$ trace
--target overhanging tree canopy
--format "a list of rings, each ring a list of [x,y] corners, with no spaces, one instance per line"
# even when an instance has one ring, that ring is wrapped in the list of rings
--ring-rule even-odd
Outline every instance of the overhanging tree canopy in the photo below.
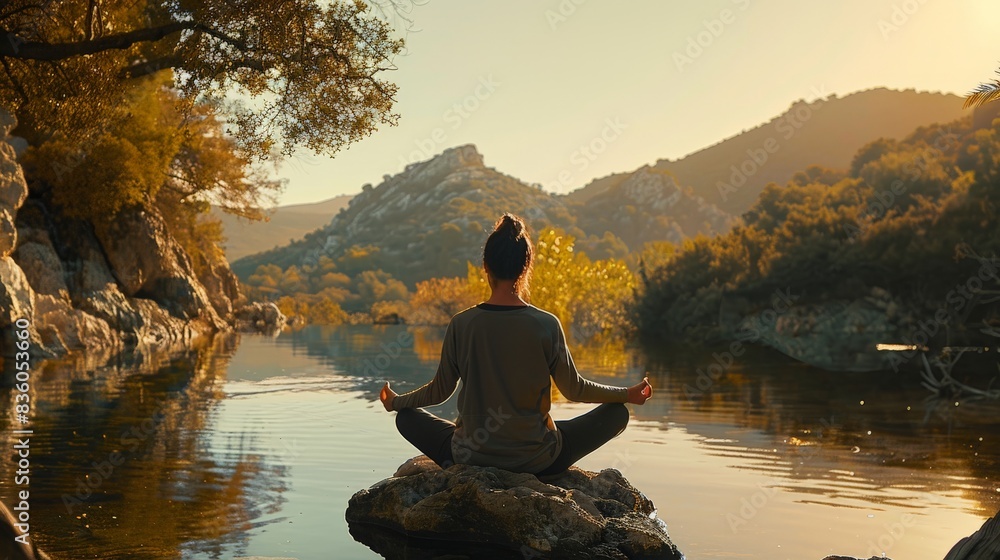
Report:
[[[379,73],[392,68],[392,57],[400,52],[403,41],[393,38],[388,24],[369,13],[363,2],[326,2],[314,0],[13,0],[0,3],[0,102],[15,113],[21,123],[17,132],[38,143],[57,133],[84,140],[99,130],[118,111],[131,80],[168,68],[173,69],[177,87],[185,100],[216,104],[243,153],[261,159],[278,152],[287,156],[300,146],[328,156],[371,133],[380,124],[395,124],[397,116],[391,112],[397,86],[379,78]]]

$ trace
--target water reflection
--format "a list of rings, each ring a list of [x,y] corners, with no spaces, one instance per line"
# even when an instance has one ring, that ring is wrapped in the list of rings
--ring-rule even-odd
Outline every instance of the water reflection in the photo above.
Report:
[[[101,368],[85,361],[48,363],[33,375],[35,419],[32,455],[38,458],[31,482],[33,533],[54,558],[228,558],[253,554],[305,559],[328,557],[331,549],[344,559],[375,559],[377,553],[354,541],[342,516],[349,495],[387,476],[414,452],[396,433],[392,419],[375,400],[385,378],[400,392],[419,387],[434,375],[444,329],[397,326],[309,327],[272,338],[254,335],[227,335],[175,352],[123,354]],[[862,556],[885,531],[877,523],[896,522],[902,512],[911,512],[924,523],[888,551],[889,557],[938,558],[959,538],[972,532],[1000,506],[1000,404],[994,401],[930,401],[917,373],[841,374],[806,368],[772,352],[753,349],[717,370],[716,350],[681,347],[650,356],[614,346],[573,349],[578,368],[594,380],[623,385],[637,382],[648,371],[656,392],[645,406],[632,407],[633,421],[622,436],[580,463],[585,469],[618,468],[658,504],[677,544],[690,557],[818,557],[837,552]],[[449,552],[434,545],[358,532],[357,537],[388,557],[432,558]],[[9,454],[0,454],[0,497],[10,502],[15,467]],[[740,509],[762,491],[767,510],[745,520]],[[578,415],[590,406],[560,402],[552,410],[557,419]],[[5,371],[0,401],[13,405],[12,372]],[[117,451],[124,459],[110,471],[104,465]],[[454,401],[435,409],[445,415],[454,413]],[[10,417],[3,415],[0,426],[9,433]],[[968,380],[985,387],[989,380]]]
[[[751,468],[780,479],[814,482],[795,485],[796,491],[816,495],[816,499],[841,507],[868,507],[873,503],[903,505],[894,488],[944,494],[958,493],[971,500],[970,513],[986,516],[996,514],[1000,499],[996,481],[1000,465],[1000,402],[976,399],[958,401],[930,399],[916,372],[833,373],[793,363],[768,351],[752,349],[717,376],[708,375],[708,367],[717,362],[715,353],[676,349],[650,359],[651,378],[661,389],[660,400],[632,410],[637,418],[664,418],[706,438],[705,444],[712,454],[748,459],[740,468]],[[915,501],[920,497],[907,493]]]
[[[270,464],[252,451],[251,435],[242,433],[206,450],[206,433],[219,398],[228,355],[235,349],[233,337],[220,337],[180,352],[122,355],[108,366],[74,369],[79,362],[50,362],[32,376],[35,409],[31,449],[34,467],[30,482],[33,533],[39,545],[55,558],[180,558],[189,550],[217,556],[239,552],[241,535],[269,513],[280,510],[285,483],[284,466]],[[5,497],[12,495],[14,463],[6,453],[0,463],[0,487]],[[0,394],[8,402],[13,399],[11,388],[5,386]]]

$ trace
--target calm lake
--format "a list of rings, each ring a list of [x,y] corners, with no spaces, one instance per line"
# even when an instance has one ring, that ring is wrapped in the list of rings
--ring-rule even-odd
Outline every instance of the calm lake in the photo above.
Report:
[[[393,414],[384,411],[376,396],[385,378],[401,393],[429,381],[436,367],[443,330],[394,326],[308,327],[273,338],[246,334],[219,336],[212,343],[173,355],[123,357],[118,365],[94,369],[58,362],[34,372],[31,496],[31,534],[56,559],[210,559],[255,556],[307,559],[371,559],[380,557],[351,537],[344,516],[348,498],[355,492],[391,475],[397,466],[416,453],[395,431]],[[717,558],[819,559],[833,553],[912,560],[936,560],[1000,509],[1000,403],[993,401],[932,401],[913,373],[846,374],[807,368],[766,350],[747,351],[715,377],[697,373],[717,361],[711,351],[685,347],[654,357],[607,348],[577,349],[573,354],[583,375],[608,384],[633,385],[648,371],[655,395],[643,407],[630,405],[633,420],[622,435],[577,464],[592,471],[614,466],[653,500],[679,549],[692,559]],[[13,504],[15,463],[9,452],[0,459],[0,498]],[[556,402],[552,415],[557,419],[573,417],[596,405]],[[8,380],[0,394],[9,411],[15,400]],[[11,419],[5,414],[0,424],[10,442]],[[453,400],[432,410],[453,415]]]

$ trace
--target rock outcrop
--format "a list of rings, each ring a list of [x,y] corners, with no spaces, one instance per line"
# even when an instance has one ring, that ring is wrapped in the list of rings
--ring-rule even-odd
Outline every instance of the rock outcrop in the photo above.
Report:
[[[670,540],[664,523],[657,518],[653,503],[613,468],[594,473],[573,467],[560,475],[545,478],[488,467],[456,465],[444,470],[422,455],[407,462],[393,476],[357,493],[350,499],[346,514],[354,536],[388,559],[423,557],[410,550],[429,549],[468,553],[471,547],[477,549],[476,558],[629,559],[652,559],[679,560],[682,556]],[[488,546],[497,551],[484,556],[478,547]]]
[[[447,149],[433,158],[409,164],[401,173],[386,177],[377,186],[367,185],[326,225],[285,246],[241,258],[233,262],[233,269],[241,279],[249,278],[261,265],[276,264],[285,270],[290,266],[323,268],[323,261],[346,258],[379,269],[408,284],[443,276],[465,276],[467,261],[477,262],[481,255],[480,242],[470,243],[469,239],[480,239],[503,211],[511,211],[527,219],[534,232],[550,226],[570,231],[575,221],[566,206],[559,198],[485,165],[483,157],[472,144]]]
[[[199,336],[232,329],[236,322],[235,311],[248,303],[222,253],[196,268],[152,203],[124,209],[107,223],[95,224],[54,213],[43,198],[31,197],[9,134],[16,121],[0,110],[0,342],[6,354],[16,348],[9,339],[17,319],[26,319],[30,339],[29,352],[35,358],[53,358],[78,349],[88,354],[109,356],[131,346],[152,350],[188,344]]]
[[[832,300],[821,303],[809,303],[801,301],[801,295],[789,290],[779,291],[772,295],[769,305],[754,304],[744,299],[726,299],[720,308],[720,327],[724,338],[765,345],[807,364],[828,370],[862,372],[889,369],[899,357],[896,353],[877,351],[876,343],[896,343],[908,340],[916,316],[914,312],[883,289],[873,288],[867,296],[851,301]]]
[[[260,332],[266,334],[277,334],[286,324],[286,317],[273,302],[255,302],[242,307],[235,312],[237,330]]]

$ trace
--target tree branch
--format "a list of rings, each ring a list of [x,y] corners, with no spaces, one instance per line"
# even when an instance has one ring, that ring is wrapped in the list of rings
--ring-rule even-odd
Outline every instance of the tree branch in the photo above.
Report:
[[[52,61],[97,53],[107,50],[121,50],[126,49],[137,43],[158,41],[172,34],[186,30],[200,31],[229,44],[242,51],[249,50],[246,44],[204,24],[190,21],[168,23],[157,27],[145,28],[80,42],[54,43],[31,41],[19,42],[15,36],[5,29],[0,29],[0,33],[14,39],[9,41],[0,41],[0,56],[4,57],[33,60]]]

